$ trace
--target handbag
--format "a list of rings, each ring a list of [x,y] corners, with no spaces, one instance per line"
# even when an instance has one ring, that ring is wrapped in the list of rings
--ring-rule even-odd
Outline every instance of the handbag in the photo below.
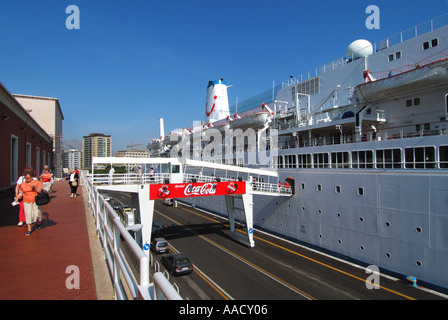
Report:
[[[36,205],[45,205],[49,203],[50,201],[50,197],[48,193],[44,191],[43,191],[39,193],[35,196],[35,199]]]
[[[78,186],[77,185],[77,181],[75,180],[76,181],[72,181],[71,185],[74,187]]]

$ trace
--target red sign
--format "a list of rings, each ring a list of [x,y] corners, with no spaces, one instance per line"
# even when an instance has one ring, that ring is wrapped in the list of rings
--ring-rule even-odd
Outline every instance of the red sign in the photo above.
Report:
[[[232,195],[237,194],[246,194],[246,183],[242,181],[233,181],[229,182],[208,182],[188,183],[166,184],[150,184],[150,200],[174,198],[196,197],[207,196]]]

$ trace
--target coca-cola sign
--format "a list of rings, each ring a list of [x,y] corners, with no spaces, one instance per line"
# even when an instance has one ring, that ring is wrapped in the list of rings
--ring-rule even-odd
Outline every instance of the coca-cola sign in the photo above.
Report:
[[[174,198],[194,197],[209,196],[244,194],[246,193],[246,186],[245,182],[239,181],[233,181],[229,182],[206,182],[188,183],[166,184],[150,184],[150,200]]]

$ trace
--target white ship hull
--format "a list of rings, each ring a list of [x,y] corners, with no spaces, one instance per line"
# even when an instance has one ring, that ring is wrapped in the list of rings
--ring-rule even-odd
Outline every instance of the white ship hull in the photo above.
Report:
[[[271,163],[258,166],[278,171],[281,181],[293,177],[295,193],[292,197],[271,198],[257,195],[254,199],[254,226],[258,228],[329,253],[367,265],[377,265],[382,271],[407,276],[415,276],[421,282],[448,290],[448,71],[448,24],[431,31],[432,26],[448,20],[446,15],[438,20],[422,25],[430,30],[390,47],[379,45],[366,56],[358,57],[359,52],[354,52],[351,59],[343,58],[316,69],[315,74],[294,78],[277,91],[274,101],[266,101],[272,113],[254,113],[254,117],[229,122],[231,128],[260,128],[274,133],[279,145],[260,150],[272,150]],[[219,161],[209,155],[198,153],[202,159],[220,163],[257,166],[247,161],[257,147],[246,143],[243,148],[222,148]],[[195,198],[188,201],[197,206],[226,216],[225,200],[217,197],[212,199]],[[375,81],[375,74],[395,70],[391,75]],[[373,79],[366,83],[364,77],[367,68],[371,71]]]

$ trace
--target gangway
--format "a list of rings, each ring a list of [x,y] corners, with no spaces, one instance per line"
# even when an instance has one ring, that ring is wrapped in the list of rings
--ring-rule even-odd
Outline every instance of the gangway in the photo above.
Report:
[[[226,204],[232,238],[250,247],[254,247],[253,232],[253,195],[282,196],[290,197],[292,195],[291,188],[279,188],[277,171],[240,167],[197,160],[172,158],[140,158],[118,157],[92,157],[92,174],[88,176],[92,181],[93,186],[101,190],[119,191],[131,193],[131,207],[137,208],[135,219],[141,223],[132,227],[133,231],[141,230],[141,246],[146,249],[151,241],[154,206],[154,201],[160,199],[172,199],[208,196],[224,196]],[[133,166],[135,170],[120,174],[110,170],[108,174],[95,174],[95,168],[100,165],[108,165],[112,168],[120,165],[129,168]],[[238,211],[243,211],[247,229],[246,236],[236,232],[235,223]],[[235,200],[240,198],[242,205],[238,207]]]

